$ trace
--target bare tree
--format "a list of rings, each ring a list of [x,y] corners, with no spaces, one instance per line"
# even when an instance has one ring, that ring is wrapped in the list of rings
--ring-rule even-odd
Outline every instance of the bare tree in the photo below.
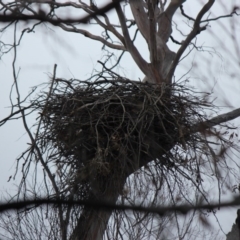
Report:
[[[17,95],[17,103],[12,102],[12,110],[9,116],[1,120],[1,125],[13,119],[21,119],[31,142],[30,146],[17,160],[17,169],[22,171],[23,176],[15,199],[38,199],[44,196],[57,200],[98,202],[100,200],[110,204],[121,203],[131,205],[149,206],[189,204],[193,209],[184,219],[175,210],[162,215],[151,212],[125,211],[121,209],[106,209],[87,205],[61,204],[42,206],[37,204],[18,211],[14,215],[6,213],[1,225],[14,239],[68,239],[72,240],[87,239],[193,239],[193,235],[201,235],[200,231],[196,232],[196,219],[207,226],[206,210],[194,209],[195,204],[210,203],[211,197],[203,181],[216,184],[220,205],[222,189],[230,187],[232,181],[239,182],[238,163],[233,156],[239,149],[234,143],[235,132],[228,133],[232,127],[226,123],[240,116],[240,108],[211,118],[209,112],[215,113],[218,109],[209,99],[209,93],[194,90],[185,83],[175,83],[175,74],[180,61],[194,49],[201,50],[196,41],[196,37],[208,30],[209,24],[223,18],[231,18],[238,15],[238,6],[233,6],[232,11],[222,15],[211,17],[210,11],[216,1],[209,0],[202,4],[198,13],[192,17],[184,9],[187,0],[144,0],[114,1],[104,6],[99,6],[93,1],[64,2],[44,0],[40,1],[32,1],[1,2],[0,17],[3,33],[14,27],[14,44],[10,45],[1,42],[1,53],[6,54],[12,50],[14,54],[13,67],[14,84]],[[42,89],[33,97],[33,92],[22,99],[18,85],[18,75],[15,65],[17,49],[26,33],[34,32],[40,24],[48,24],[58,27],[67,32],[78,33],[92,40],[101,42],[108,53],[105,61],[99,63],[102,69],[86,81],[61,79],[56,76],[57,64],[54,68],[48,91]],[[145,76],[142,82],[132,81],[116,73],[115,67],[119,65],[125,52],[129,53],[134,61]],[[174,18],[178,12],[180,19],[187,21],[191,29],[186,35],[182,34],[180,42],[173,37]],[[149,50],[149,60],[144,59],[135,43],[138,32],[145,41]],[[33,132],[25,119],[33,112],[40,112]],[[96,24],[103,30],[101,35],[93,34],[81,25],[84,24]],[[115,64],[109,67],[112,54],[109,49],[122,51]],[[112,23],[108,13],[109,9],[116,13],[119,23]],[[23,20],[27,24],[17,40],[17,27]],[[169,46],[170,40],[178,46],[177,51],[172,51]],[[28,184],[29,172],[33,172],[34,178],[33,184]],[[43,178],[39,179],[36,168],[43,168]],[[127,7],[131,8],[132,20],[124,13]],[[63,11],[72,13],[69,17],[64,17]],[[236,53],[240,46],[235,42]],[[84,12],[87,16],[79,17]],[[211,209],[213,216],[216,210]]]

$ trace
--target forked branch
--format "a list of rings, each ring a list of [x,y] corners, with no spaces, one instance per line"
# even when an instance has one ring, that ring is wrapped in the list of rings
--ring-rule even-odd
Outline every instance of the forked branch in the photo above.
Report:
[[[207,11],[209,11],[213,4],[214,4],[215,0],[209,0],[203,7],[198,14],[198,15],[196,19],[192,30],[187,37],[183,42],[175,57],[170,70],[168,74],[167,78],[170,79],[172,78],[176,68],[182,55],[193,39],[202,31],[206,29],[206,26],[202,27],[200,25],[202,18]]]

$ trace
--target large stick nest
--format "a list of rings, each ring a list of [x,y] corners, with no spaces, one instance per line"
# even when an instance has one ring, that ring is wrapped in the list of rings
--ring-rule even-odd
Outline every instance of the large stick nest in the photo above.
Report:
[[[67,165],[74,169],[74,182],[91,182],[90,178],[94,178],[95,182],[112,181],[119,182],[119,177],[123,181],[127,176],[153,160],[162,158],[161,163],[169,168],[174,168],[174,162],[167,156],[172,148],[176,143],[185,148],[191,138],[185,133],[193,124],[202,120],[203,116],[198,113],[205,101],[193,96],[182,86],[173,85],[169,86],[154,86],[124,79],[102,80],[94,82],[58,80],[49,98],[41,103],[44,132],[41,137],[46,142],[50,143],[64,159],[56,158],[58,163]]]

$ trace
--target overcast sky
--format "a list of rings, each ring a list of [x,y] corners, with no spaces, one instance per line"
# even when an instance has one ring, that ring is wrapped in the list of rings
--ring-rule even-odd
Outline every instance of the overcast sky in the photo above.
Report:
[[[37,27],[34,33],[26,34],[23,39],[18,51],[17,60],[17,69],[19,69],[19,79],[20,91],[23,98],[27,95],[31,87],[38,85],[44,82],[48,82],[53,71],[54,64],[57,64],[57,77],[68,78],[87,79],[91,74],[93,69],[97,67],[97,60],[101,59],[104,55],[101,49],[103,44],[85,38],[81,34],[66,33],[60,29],[46,24]],[[184,78],[190,77],[191,84],[202,90],[210,90],[214,87],[216,102],[222,106],[221,112],[226,112],[232,109],[240,107],[240,82],[239,78],[240,70],[240,58],[239,54],[236,50],[235,42],[240,43],[240,35],[235,34],[240,31],[240,17],[235,17],[232,25],[230,19],[226,18],[219,20],[219,23],[211,22],[207,31],[198,36],[197,44],[210,51],[210,53],[205,51],[201,52],[194,51],[184,60],[181,63],[177,73],[176,79],[180,79],[184,74]],[[0,128],[0,190],[12,192],[15,188],[14,184],[18,185],[20,175],[13,181],[7,182],[9,176],[14,174],[16,164],[15,159],[27,148],[29,140],[23,128],[21,121],[12,121]],[[13,51],[1,57],[0,63],[0,119],[6,117],[10,111],[9,93],[13,82],[12,69]],[[117,71],[127,77],[135,80],[143,78],[143,75],[129,55],[125,53],[121,66]],[[218,217],[226,234],[231,229],[236,213],[236,209],[229,208],[229,209],[219,211]],[[214,5],[212,17],[224,13],[230,13],[233,5],[239,3],[233,0],[229,1],[228,5],[222,6],[218,0]],[[186,13],[194,17],[199,9],[199,5],[194,1],[188,1],[184,4]],[[139,50],[146,60],[148,60],[149,53],[146,45],[141,37],[136,43]],[[13,42],[13,28],[12,28],[0,35],[0,41],[11,43]],[[185,33],[189,33],[188,22],[175,22],[178,28]],[[90,31],[101,32],[96,26],[85,26]],[[28,117],[29,125],[34,123],[36,116]],[[175,31],[173,35],[178,40],[184,37]],[[240,118],[233,121],[236,127],[240,127]],[[232,28],[233,24],[236,28],[234,38],[231,38]],[[175,51],[178,47],[170,43],[171,49]],[[25,26],[27,25],[23,24],[19,28],[18,35]],[[114,20],[114,10],[110,13]],[[227,193],[226,199],[232,196]],[[211,222],[216,225],[214,218]],[[198,2],[207,2],[198,0]],[[192,5],[188,2],[194,2]],[[229,8],[228,12],[225,8]]]

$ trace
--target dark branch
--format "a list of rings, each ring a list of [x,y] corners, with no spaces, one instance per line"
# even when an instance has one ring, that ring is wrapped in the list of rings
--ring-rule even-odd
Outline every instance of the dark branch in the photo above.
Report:
[[[75,23],[81,23],[85,24],[89,23],[90,20],[99,15],[102,15],[113,9],[118,4],[123,0],[117,0],[115,1],[110,3],[101,8],[96,9],[94,12],[84,17],[80,18],[66,18],[62,19],[58,18],[59,19],[53,19],[49,17],[49,15],[42,10],[40,9],[38,13],[39,14],[31,15],[27,15],[23,14],[19,15],[19,13],[16,8],[15,12],[13,8],[12,12],[14,13],[7,15],[0,15],[0,22],[22,21],[39,20],[43,22],[48,22],[54,25],[58,25],[60,23],[68,23],[66,24]]]
[[[217,208],[223,207],[236,206],[240,206],[240,197],[236,197],[231,201],[224,202],[219,204],[219,203],[206,204],[190,205],[179,205],[164,207],[145,207],[138,205],[133,206],[121,204],[116,204],[104,201],[100,201],[80,200],[76,201],[72,200],[58,200],[46,198],[35,200],[25,200],[16,202],[8,203],[10,202],[0,204],[0,213],[11,210],[28,210],[33,207],[37,207],[41,205],[53,205],[51,204],[58,205],[83,205],[89,207],[93,209],[101,209],[105,211],[120,210],[124,211],[125,210],[153,213],[160,214],[158,215],[163,216],[171,212],[177,212],[182,214],[186,214],[191,211],[196,210],[201,210],[206,209],[204,210],[212,211]]]

